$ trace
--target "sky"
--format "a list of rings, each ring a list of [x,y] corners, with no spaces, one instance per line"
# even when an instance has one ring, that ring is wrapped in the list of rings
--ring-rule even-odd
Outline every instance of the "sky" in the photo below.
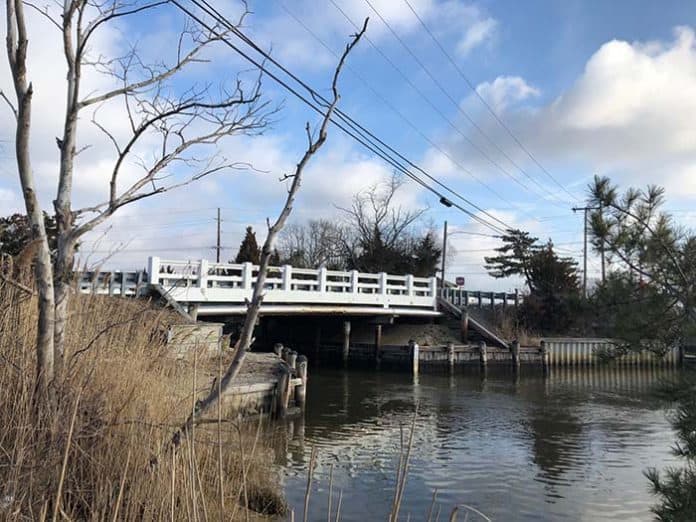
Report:
[[[696,4],[680,1],[617,0],[613,1],[412,0],[250,1],[243,31],[320,94],[328,95],[336,60],[357,25],[369,16],[367,36],[352,53],[340,81],[340,108],[424,171],[455,192],[443,194],[486,220],[528,230],[542,240],[552,239],[560,253],[582,258],[582,215],[570,209],[584,204],[586,186],[595,174],[608,176],[622,188],[653,183],[666,187],[667,207],[678,221],[690,227],[696,223],[696,127]],[[306,148],[305,124],[318,125],[317,115],[265,75],[261,93],[273,111],[269,126],[258,136],[233,136],[219,143],[214,152],[253,168],[233,169],[124,208],[81,243],[81,264],[112,269],[144,268],[149,254],[171,259],[214,258],[217,207],[221,207],[223,260],[233,258],[248,224],[264,238],[267,218],[273,218],[282,206],[287,184],[278,180],[292,170]],[[30,76],[35,93],[31,155],[42,205],[49,210],[55,196],[58,153],[54,138],[61,134],[66,68],[58,31],[37,12],[28,11]],[[349,206],[352,196],[390,178],[393,168],[335,128],[330,129],[327,143],[311,161],[290,221],[298,224],[312,218],[342,219],[339,207]],[[446,219],[449,225],[447,278],[465,277],[470,290],[510,290],[521,286],[519,280],[493,280],[485,274],[482,258],[500,243],[496,233],[456,208],[439,205],[439,198],[406,178],[396,201],[406,209],[429,208],[420,226],[441,229]],[[75,207],[91,206],[105,200],[115,155],[112,144],[91,121],[96,119],[120,140],[128,136],[123,104],[113,103],[82,113],[77,147],[87,147],[78,157],[75,175]],[[92,56],[119,57],[135,45],[146,62],[170,62],[175,59],[177,35],[187,20],[172,4],[101,28],[92,44]],[[247,86],[257,77],[255,69],[220,42],[199,62],[171,81],[172,93],[207,84],[217,89],[240,78]],[[0,215],[23,209],[15,164],[12,113],[0,103]],[[89,71],[82,92],[97,93],[114,87],[113,78]],[[0,90],[13,93],[5,55],[0,61]],[[148,138],[138,150],[139,157],[151,157],[159,143]],[[239,14],[238,2],[214,2],[230,18]],[[138,164],[133,158],[125,170],[123,183],[135,179]],[[600,262],[591,252],[587,275],[597,277]],[[174,181],[187,173],[180,167],[170,173]]]

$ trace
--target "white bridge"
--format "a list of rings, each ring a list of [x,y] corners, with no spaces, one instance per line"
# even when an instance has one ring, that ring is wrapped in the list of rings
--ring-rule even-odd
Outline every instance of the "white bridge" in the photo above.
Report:
[[[269,267],[264,287],[264,298],[261,312],[265,315],[311,314],[390,315],[439,316],[437,281],[435,277],[424,278],[407,275],[376,274],[353,271],[340,271],[325,269],[302,269],[286,265],[279,267]],[[259,267],[250,263],[237,264],[215,263],[204,260],[185,261],[149,257],[147,272],[85,272],[80,279],[80,291],[92,293],[127,296],[143,295],[153,288],[169,300],[174,301],[195,315],[244,315],[256,284]]]
[[[381,273],[364,273],[356,271],[337,271],[324,268],[306,269],[286,265],[269,267],[265,284],[262,311],[263,315],[347,315],[438,316],[438,298],[459,309],[472,307],[485,308],[518,306],[523,298],[519,293],[505,293],[473,291],[450,287],[438,288],[438,279]],[[128,297],[143,296],[155,291],[176,307],[193,315],[218,316],[244,315],[256,284],[259,267],[250,263],[234,264],[210,262],[206,260],[174,260],[149,257],[147,271],[83,272],[79,280],[80,292]]]

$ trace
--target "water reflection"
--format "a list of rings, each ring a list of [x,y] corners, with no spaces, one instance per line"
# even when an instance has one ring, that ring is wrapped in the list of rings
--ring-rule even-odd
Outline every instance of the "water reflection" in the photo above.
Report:
[[[468,503],[497,520],[649,520],[651,499],[642,470],[649,466],[661,467],[674,462],[669,450],[674,438],[660,405],[649,393],[655,385],[676,375],[664,369],[607,368],[554,370],[548,378],[531,372],[516,379],[512,374],[489,371],[484,378],[477,372],[453,375],[421,375],[418,379],[402,374],[317,369],[311,377],[305,418],[286,423],[276,459],[283,468],[289,502],[301,510],[311,446],[318,446],[319,458],[310,519],[325,519],[329,468],[333,464],[335,490],[344,490],[342,520],[385,520],[392,500],[402,427],[410,425],[415,405],[419,405],[413,455],[402,512],[414,519],[424,519],[436,488],[444,517],[455,504]]]

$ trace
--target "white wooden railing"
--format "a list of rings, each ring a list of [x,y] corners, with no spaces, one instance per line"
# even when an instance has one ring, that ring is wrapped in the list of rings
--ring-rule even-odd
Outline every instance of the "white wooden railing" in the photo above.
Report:
[[[314,269],[301,269],[287,265],[279,267],[269,267],[265,285],[264,303],[358,305],[364,305],[389,307],[400,306],[437,309],[437,282],[435,277],[423,278],[408,275],[402,276],[383,273],[376,274],[353,271],[337,271],[324,268]],[[259,267],[250,263],[237,264],[213,263],[206,260],[184,261],[150,257],[148,261],[148,276],[150,285],[159,285],[177,301],[195,303],[241,303],[250,298],[257,279]]]

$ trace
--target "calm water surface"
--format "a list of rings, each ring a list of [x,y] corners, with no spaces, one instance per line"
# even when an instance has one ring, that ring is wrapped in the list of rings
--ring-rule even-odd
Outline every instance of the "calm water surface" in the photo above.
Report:
[[[441,509],[440,520],[447,520],[452,507],[461,503],[473,506],[494,520],[651,520],[650,506],[654,501],[642,472],[649,466],[662,467],[676,463],[669,450],[675,439],[661,404],[649,393],[662,378],[675,376],[664,371],[619,369],[556,371],[547,380],[539,375],[523,375],[516,383],[511,375],[442,375],[422,374],[417,380],[406,374],[314,369],[311,374],[305,419],[287,424],[287,446],[278,451],[287,497],[297,516],[301,516],[311,446],[319,448],[309,520],[326,520],[330,468],[333,464],[334,507],[342,490],[342,521],[386,520],[393,496],[402,425],[407,433],[416,402],[419,406],[410,471],[401,512],[403,520],[425,520],[434,489]],[[468,521],[482,520],[471,514]]]

